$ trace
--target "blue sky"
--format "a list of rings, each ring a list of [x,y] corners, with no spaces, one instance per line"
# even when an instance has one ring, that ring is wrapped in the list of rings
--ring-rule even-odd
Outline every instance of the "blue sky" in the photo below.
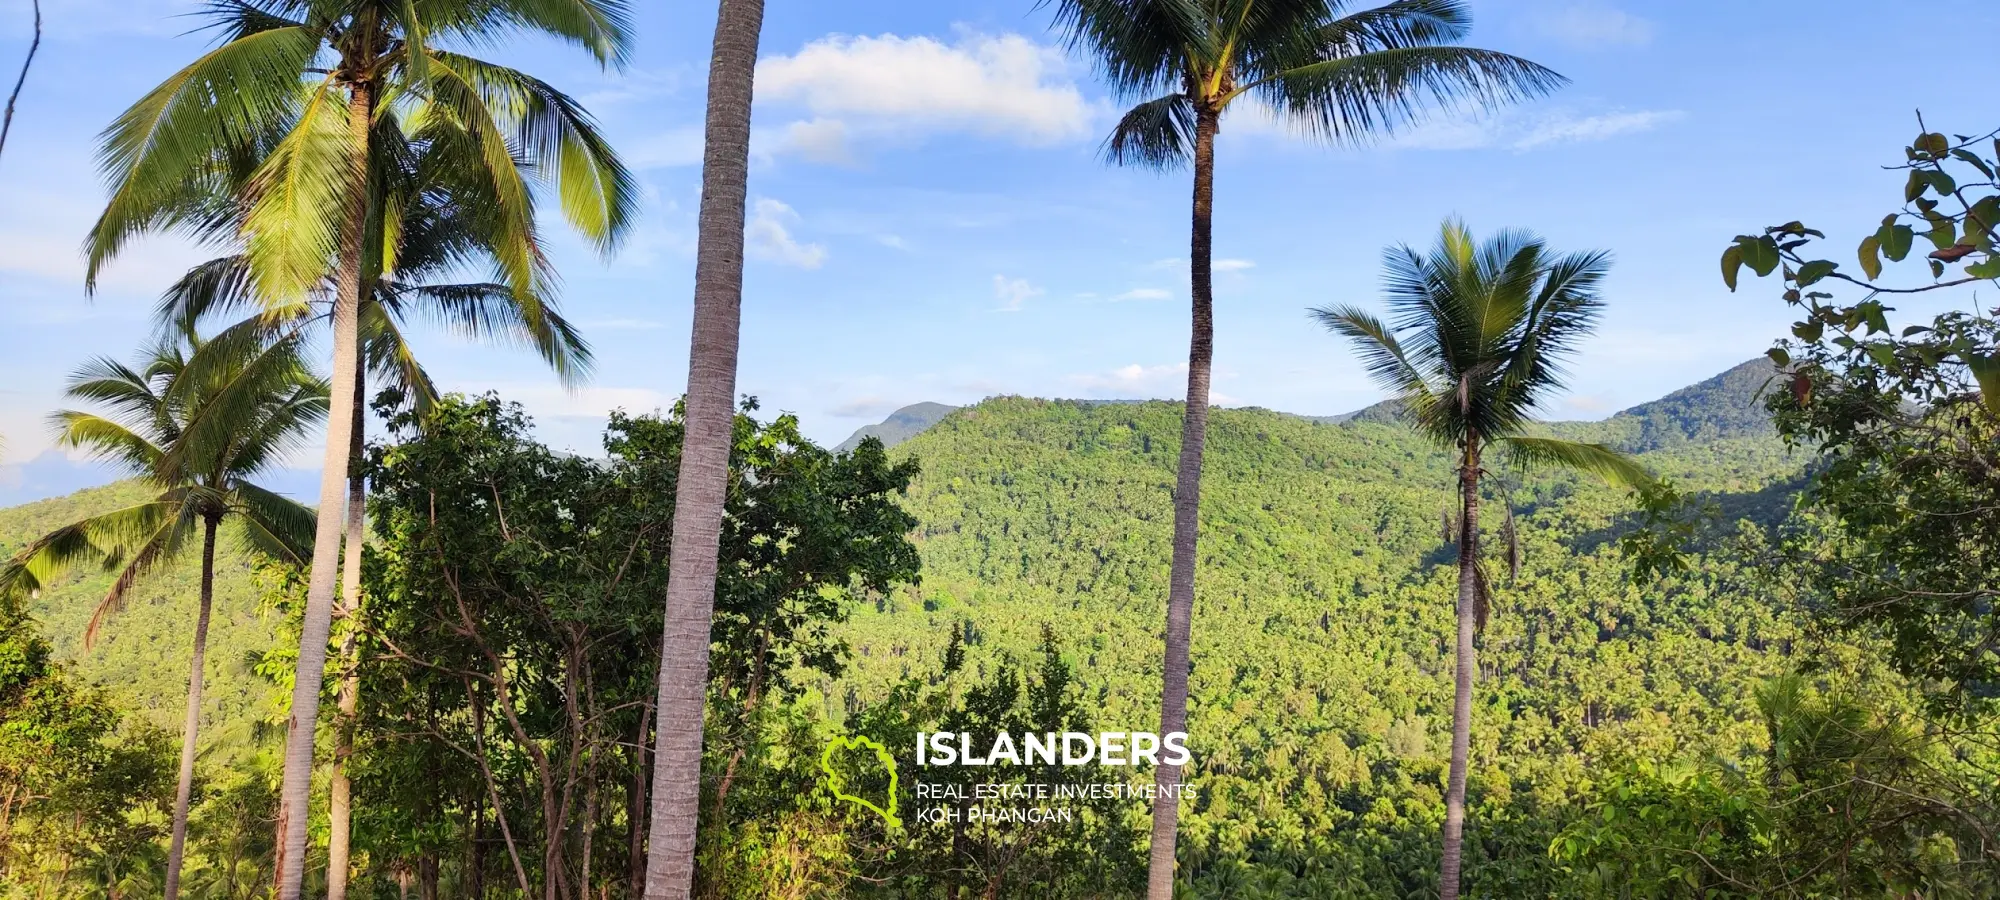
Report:
[[[1333,302],[1377,303],[1381,248],[1398,242],[1428,243],[1444,216],[1460,215],[1477,231],[1528,226],[1562,249],[1604,248],[1617,255],[1603,327],[1576,362],[1573,389],[1551,416],[1595,419],[1760,354],[1791,319],[1765,284],[1731,296],[1716,278],[1716,257],[1732,235],[1797,217],[1829,229],[1844,247],[1889,209],[1901,179],[1879,170],[1915,132],[1914,109],[1947,132],[1994,128],[1989,96],[1963,86],[1985,76],[2000,8],[1981,1],[1769,3],[1613,0],[1483,0],[1471,44],[1519,54],[1559,70],[1574,82],[1551,98],[1482,117],[1445,116],[1362,149],[1331,149],[1299,140],[1247,110],[1224,122],[1216,197],[1217,402],[1321,415],[1351,410],[1379,398],[1344,347],[1305,320],[1305,307]],[[759,81],[740,390],[800,416],[808,435],[829,443],[909,402],[969,403],[994,394],[1108,398],[1180,396],[1186,347],[1187,176],[1107,168],[1097,149],[1118,108],[1082,60],[1065,57],[1032,0],[770,0]],[[148,333],[152,298],[201,251],[153,240],[118,261],[96,299],[83,298],[77,248],[103,197],[91,163],[95,135],[115,114],[206,45],[186,32],[188,0],[45,0],[48,30],[0,170],[0,502],[15,502],[94,478],[50,450],[45,422],[68,372],[92,355],[130,356]],[[703,90],[712,0],[637,2],[638,52],[629,71],[601,74],[582,56],[540,43],[483,52],[553,80],[588,103],[646,184],[644,218],[624,250],[608,263],[566,235],[556,241],[566,310],[595,344],[599,369],[587,388],[567,393],[525,353],[420,332],[421,355],[448,389],[496,391],[525,403],[552,444],[593,452],[606,409],[654,410],[684,387]],[[26,43],[27,0],[0,0],[0,65],[10,76]]]

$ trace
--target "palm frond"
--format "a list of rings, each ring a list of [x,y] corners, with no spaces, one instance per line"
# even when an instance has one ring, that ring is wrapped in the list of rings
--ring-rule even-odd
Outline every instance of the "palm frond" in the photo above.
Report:
[[[1106,141],[1103,154],[1109,162],[1120,165],[1135,165],[1160,170],[1176,168],[1188,162],[1193,148],[1195,124],[1195,114],[1192,102],[1186,94],[1173,94],[1137,104],[1121,118]]]
[[[322,283],[333,262],[353,194],[363,183],[363,159],[349,123],[350,108],[330,77],[306,90],[298,122],[263,163],[248,187],[249,207],[242,226],[251,274],[258,295],[270,301],[293,301]]]
[[[297,566],[304,566],[310,559],[316,516],[313,510],[296,501],[251,483],[239,481],[232,492],[231,505],[243,527],[244,538],[255,551],[276,560]]]
[[[1655,478],[1646,468],[1633,458],[1601,444],[1578,442],[1552,438],[1509,436],[1499,439],[1514,463],[1524,469],[1541,468],[1560,468],[1596,475],[1615,486],[1638,488],[1651,483]]]
[[[1511,102],[1543,96],[1566,83],[1566,79],[1545,67],[1508,54],[1462,47],[1406,46],[1310,62],[1275,74],[1244,89],[1262,97],[1268,105],[1296,121],[1306,133],[1337,144],[1356,145],[1374,135],[1424,121],[1428,112],[1472,107],[1490,109]]]
[[[119,116],[103,134],[99,163],[113,193],[86,241],[86,287],[94,290],[99,272],[134,236],[149,230],[182,229],[198,237],[211,237],[230,220],[234,181],[245,175],[275,131],[296,117],[298,78],[318,50],[317,36],[302,27],[280,27],[249,34],[221,45],[169,77]]]

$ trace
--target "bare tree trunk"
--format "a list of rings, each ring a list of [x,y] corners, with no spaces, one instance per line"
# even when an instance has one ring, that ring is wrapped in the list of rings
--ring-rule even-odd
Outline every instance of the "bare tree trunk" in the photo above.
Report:
[[[365,538],[364,527],[366,487],[357,463],[363,449],[365,422],[364,408],[366,367],[358,362],[354,374],[355,393],[350,456],[342,577],[342,596],[344,612],[351,620],[341,646],[341,681],[337,697],[336,746],[329,776],[329,818],[327,900],[346,900],[351,848],[351,784],[346,765],[352,756],[355,719],[358,709],[358,638],[361,609],[361,563]]]
[[[1166,625],[1160,734],[1186,731],[1190,638],[1199,530],[1200,488],[1208,420],[1213,341],[1211,255],[1214,143],[1219,127],[1219,110],[1205,105],[1197,111],[1191,239],[1191,338],[1184,422],[1174,497],[1173,543]],[[1154,769],[1156,786],[1149,857],[1148,890],[1149,900],[1171,900],[1173,894],[1181,767],[1162,763]]]
[[[33,37],[27,54],[5,108],[4,117],[0,117],[0,151],[4,150],[6,139],[11,129],[11,124],[18,100],[30,68],[38,50],[42,35],[42,18],[39,0],[33,0]]]
[[[648,759],[654,709],[649,705],[642,708],[640,721],[633,743],[633,771],[628,800],[629,875],[628,896],[634,898],[641,897],[645,882],[646,864],[645,840],[648,820],[648,787],[651,770]]]
[[[302,900],[316,725],[330,629],[343,526],[342,504],[348,482],[351,436],[356,424],[352,380],[335,376],[332,380],[325,454],[323,459],[314,546],[286,739],[277,831],[275,876],[278,900]],[[366,225],[365,167],[376,92],[372,82],[355,83],[349,102],[352,179],[347,222],[341,240],[337,290],[331,320],[334,339],[332,373],[349,373],[359,364],[358,317],[362,283],[362,240]]]
[[[1477,567],[1480,458],[1477,433],[1469,435],[1460,473],[1462,513],[1459,525],[1459,570],[1457,608],[1456,676],[1451,753],[1446,796],[1447,815],[1444,827],[1441,873],[1441,900],[1456,900],[1460,893],[1466,781],[1475,668],[1474,647],[1479,588]]]
[[[187,705],[179,773],[163,892],[165,900],[178,899],[195,765],[205,670],[205,653],[213,599],[214,563],[219,516],[205,515],[203,525],[202,565],[198,613],[191,657]]]
[[[764,10],[763,0],[720,0],[708,88],[702,198],[699,216],[694,313],[686,406],[686,427],[671,534],[670,568],[657,694],[658,731],[645,895],[648,900],[688,899],[692,891],[701,788],[703,717],[721,518],[726,497],[738,352],[753,78]]]

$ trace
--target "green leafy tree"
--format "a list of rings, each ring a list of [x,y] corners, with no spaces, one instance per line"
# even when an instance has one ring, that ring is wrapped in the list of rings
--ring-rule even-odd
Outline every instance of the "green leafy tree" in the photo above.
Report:
[[[26,546],[0,573],[0,591],[18,595],[36,591],[65,569],[93,562],[119,574],[84,632],[87,647],[108,617],[121,610],[134,584],[199,541],[201,572],[176,799],[162,891],[170,899],[178,895],[197,749],[218,536],[225,520],[236,521],[256,551],[300,563],[309,542],[311,511],[251,481],[283,458],[326,414],[327,386],[306,372],[293,340],[248,350],[239,344],[205,342],[190,330],[177,342],[162,342],[135,368],[101,358],[79,371],[68,388],[70,398],[98,402],[108,413],[64,411],[55,416],[62,430],[57,442],[112,460],[160,491],[151,501],[71,523]],[[203,440],[214,434],[228,435],[224,441]]]
[[[88,240],[89,279],[132,238],[151,231],[178,230],[242,241],[256,294],[269,304],[290,304],[332,276],[333,387],[308,600],[292,700],[279,821],[278,897],[297,900],[302,882],[314,740],[344,520],[342,509],[356,415],[351,373],[359,367],[359,317],[368,289],[372,147],[396,129],[452,149],[450,165],[480,192],[495,223],[493,251],[509,289],[524,297],[538,283],[533,179],[552,182],[565,216],[606,251],[626,228],[634,184],[580,106],[553,86],[515,70],[445,48],[452,42],[491,46],[511,34],[543,34],[582,47],[601,63],[623,63],[629,42],[622,0],[503,0],[496,2],[361,0],[237,0],[205,11],[222,43],[149,92],[107,128],[101,158],[112,196]]]
[[[1370,374],[1406,406],[1417,430],[1456,455],[1460,511],[1453,537],[1458,549],[1456,676],[1452,744],[1441,869],[1443,898],[1454,898],[1459,889],[1476,636],[1487,620],[1492,582],[1480,557],[1480,488],[1488,450],[1499,446],[1524,465],[1550,465],[1590,472],[1635,487],[1650,480],[1639,464],[1605,446],[1530,435],[1536,408],[1564,386],[1562,361],[1591,330],[1604,303],[1597,291],[1609,268],[1609,255],[1598,251],[1557,255],[1539,238],[1523,231],[1505,231],[1480,244],[1460,222],[1447,222],[1428,256],[1404,245],[1386,253],[1386,290],[1394,324],[1352,306],[1320,308],[1311,312],[1326,328],[1353,341]]]
[[[1168,599],[1160,731],[1185,730],[1189,631],[1193,608],[1202,468],[1207,437],[1213,345],[1212,224],[1215,143],[1226,112],[1257,102],[1302,132],[1332,143],[1352,144],[1415,119],[1426,105],[1449,106],[1465,102],[1486,107],[1545,93],[1563,83],[1559,74],[1515,56],[1456,46],[1471,30],[1469,10],[1459,0],[1406,0],[1354,11],[1340,0],[1055,0],[1058,27],[1093,58],[1117,94],[1140,101],[1117,123],[1105,146],[1110,162],[1163,169],[1192,164],[1193,180],[1190,256],[1192,325],[1186,405],[1174,494],[1176,527]],[[1172,893],[1178,799],[1167,789],[1155,805],[1148,896],[1164,900]],[[1162,789],[1179,784],[1182,767],[1162,765],[1156,772]]]
[[[701,806],[705,699],[721,537],[729,487],[744,260],[745,226],[754,78],[764,14],[764,0],[719,0],[709,72],[687,392],[685,442],[679,464],[670,574],[664,597],[665,615],[657,676],[658,752],[651,787],[645,897],[651,900],[688,897],[693,888]]]
[[[1783,550],[1820,619],[1846,631],[1886,639],[1896,669],[1932,687],[1928,694],[1939,711],[1989,713],[2000,696],[2000,579],[2000,365],[2000,311],[1978,309],[1949,311],[1897,330],[1890,321],[1896,296],[2000,285],[1995,229],[2000,226],[2000,139],[1924,131],[1905,149],[1903,205],[1858,242],[1855,271],[1818,256],[1824,234],[1797,221],[1737,237],[1722,256],[1722,276],[1733,290],[1744,267],[1758,276],[1779,275],[1785,301],[1804,315],[1770,356],[1790,369],[1785,390],[1774,391],[1768,402],[1786,442],[1815,450],[1820,460],[1806,500],[1822,517]],[[1925,266],[1915,278],[1902,275],[1920,258]]]

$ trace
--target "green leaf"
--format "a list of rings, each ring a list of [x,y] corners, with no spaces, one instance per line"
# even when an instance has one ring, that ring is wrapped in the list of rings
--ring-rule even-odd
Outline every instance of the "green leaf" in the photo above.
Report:
[[[1802,286],[1808,286],[1822,280],[1836,270],[1838,264],[1824,260],[1813,260],[1802,265],[1797,274],[1796,282]]]
[[[1823,324],[1817,321],[1809,321],[1795,324],[1792,329],[1792,333],[1801,340],[1809,343],[1818,341],[1822,336],[1824,329]]]
[[[1950,147],[1950,143],[1946,136],[1940,133],[1926,133],[1919,136],[1913,146],[1917,149],[1936,157],[1940,157],[1946,154]]]
[[[1871,333],[1885,333],[1889,331],[1889,326],[1886,320],[1885,309],[1880,302],[1870,301],[1856,306]]]
[[[1879,364],[1886,367],[1892,367],[1897,363],[1893,347],[1883,344],[1869,344],[1866,350],[1872,359]]]
[[[1995,178],[1995,174],[1992,168],[1983,160],[1969,151],[1960,148],[1951,150],[1951,155],[1973,166],[1989,179]]]
[[[1938,250],[1949,249],[1957,244],[1957,231],[1955,222],[1940,216],[1932,220],[1932,229],[1925,234]]]
[[[1929,170],[1925,172],[1926,179],[1941,197],[1952,194],[1957,188],[1956,181],[1947,173],[1941,170]]]
[[[1934,278],[1942,277],[1945,270],[1944,264],[1939,260],[1928,260]]]
[[[1878,232],[1884,254],[1892,261],[1900,261],[1906,258],[1912,248],[1914,237],[1914,231],[1909,225],[1893,224],[1886,225],[1882,232]]]
[[[1725,283],[1732,292],[1736,290],[1738,282],[1738,276],[1743,263],[1743,252],[1740,245],[1732,245],[1723,252],[1721,259],[1722,276]]]
[[[1788,352],[1782,348],[1773,348],[1767,351],[1767,356],[1772,360],[1775,365],[1781,368],[1789,367],[1791,363],[1791,359]]]
[[[1995,279],[2000,279],[2000,257],[1989,257],[1985,261],[1967,266],[1965,270],[1968,275],[1978,278]]]
[[[1912,169],[1906,181],[1905,194],[1906,202],[1913,201],[1922,196],[1928,183],[1922,170]]]
[[[1782,261],[1775,240],[1769,236],[1759,237],[1742,236],[1737,239],[1744,262],[1760,277],[1767,276],[1777,269]]]
[[[1880,255],[1881,242],[1879,236],[1872,235],[1863,239],[1857,251],[1860,265],[1868,279],[1873,280],[1879,277],[1882,270]]]
[[[1964,359],[1973,377],[1980,387],[1982,399],[1987,408],[1996,415],[2000,415],[2000,354],[1965,353]]]

